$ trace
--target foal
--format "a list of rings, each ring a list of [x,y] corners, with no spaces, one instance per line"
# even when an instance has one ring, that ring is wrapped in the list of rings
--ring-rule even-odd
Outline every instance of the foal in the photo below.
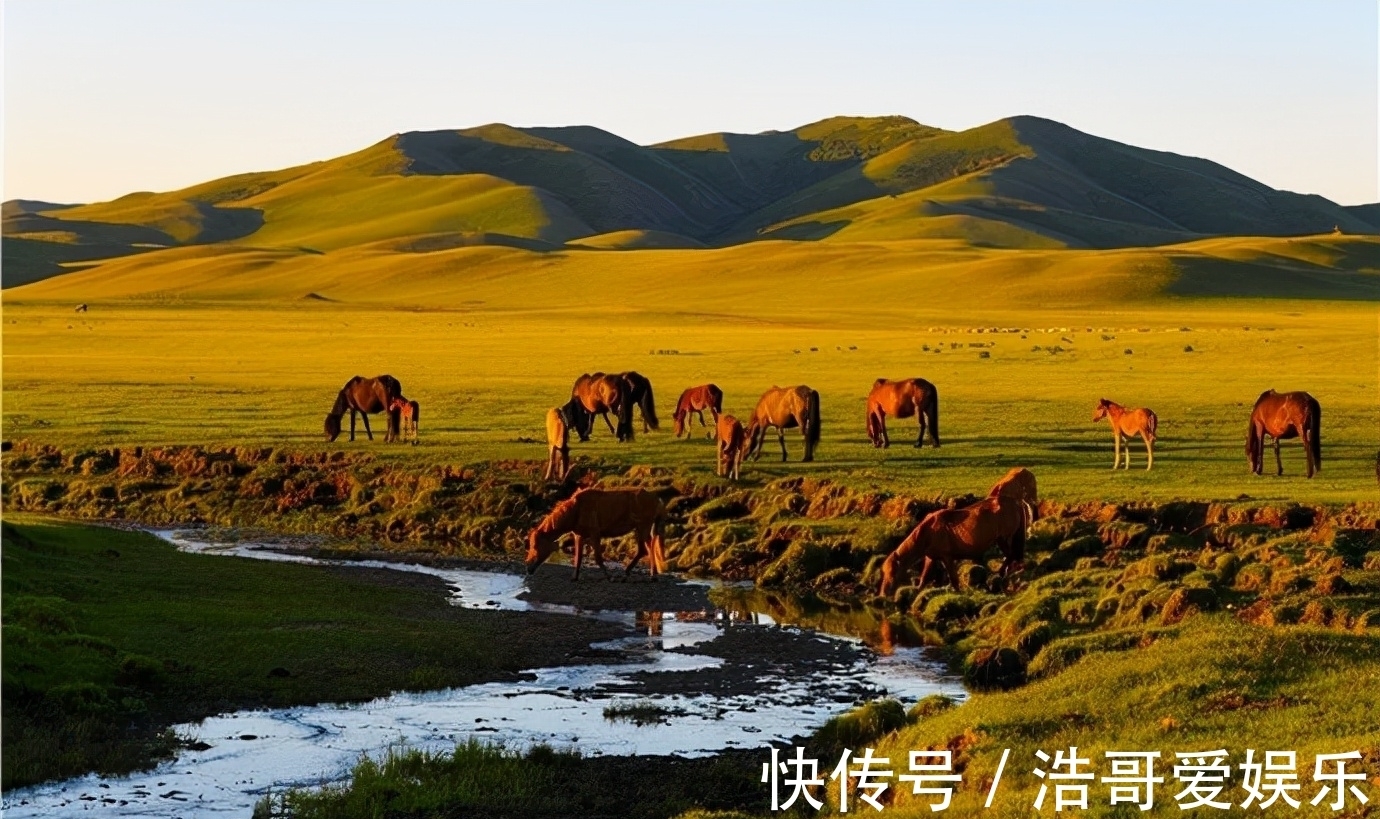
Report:
[[[1122,441],[1138,434],[1143,439],[1148,455],[1147,472],[1153,465],[1153,447],[1156,440],[1157,417],[1153,411],[1145,408],[1135,408],[1129,409],[1104,398],[1099,401],[1093,417],[1094,422],[1108,417],[1114,433],[1114,459],[1113,470],[1117,469],[1124,451],[1125,468],[1129,470],[1129,440]]]
[[[415,446],[418,442],[417,437],[420,410],[418,402],[409,400],[399,395],[391,400],[387,410],[391,414],[395,412],[399,413],[400,440],[406,441],[408,431],[410,430],[412,435],[412,441]]]

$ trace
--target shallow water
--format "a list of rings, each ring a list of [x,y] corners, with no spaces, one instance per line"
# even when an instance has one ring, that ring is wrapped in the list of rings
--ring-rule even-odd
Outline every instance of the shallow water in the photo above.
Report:
[[[470,738],[500,741],[513,748],[545,743],[559,748],[574,747],[586,754],[658,754],[705,755],[729,748],[755,747],[808,732],[859,701],[886,693],[908,704],[935,692],[963,698],[962,686],[919,648],[895,647],[885,656],[868,651],[847,663],[810,663],[798,671],[777,670],[759,677],[753,694],[657,693],[647,675],[679,675],[725,668],[726,659],[676,651],[711,642],[730,629],[777,629],[776,638],[859,641],[776,624],[765,612],[651,613],[582,611],[572,607],[523,600],[524,578],[516,574],[369,561],[349,561],[353,565],[421,572],[441,577],[450,586],[452,603],[468,608],[559,613],[624,623],[636,632],[631,636],[594,645],[622,653],[627,662],[532,669],[530,679],[419,693],[400,693],[359,704],[322,704],[286,709],[236,712],[174,727],[178,734],[205,742],[210,748],[185,751],[152,771],[114,779],[91,776],[5,793],[2,807],[6,818],[93,815],[155,817],[249,815],[255,802],[267,792],[343,781],[362,754],[376,755],[399,745],[442,751]],[[293,562],[324,562],[244,543],[222,544],[197,541],[194,533],[163,532],[159,534],[186,551]],[[646,725],[604,718],[605,707],[618,701],[654,704],[667,710],[662,722]]]

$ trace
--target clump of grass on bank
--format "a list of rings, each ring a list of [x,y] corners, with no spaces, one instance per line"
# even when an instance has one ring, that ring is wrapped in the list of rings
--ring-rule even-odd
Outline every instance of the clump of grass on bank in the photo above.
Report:
[[[577,753],[538,745],[525,753],[472,740],[445,754],[408,750],[390,752],[380,760],[365,759],[355,767],[350,784],[316,791],[298,790],[262,801],[254,815],[268,817],[285,807],[296,819],[351,819],[358,817],[484,816],[505,819],[509,817],[619,817],[657,819],[683,814],[714,817],[743,815],[731,812],[764,804],[760,773],[760,752],[735,752],[708,759],[684,759],[676,757],[583,757]]]
[[[505,678],[534,665],[559,662],[570,646],[617,635],[617,628],[565,618],[468,611],[448,605],[443,584],[429,578],[397,572],[334,569],[182,553],[151,535],[7,514],[3,530],[3,788],[90,772],[119,773],[143,767],[171,752],[178,740],[165,732],[166,726],[234,709],[370,699],[396,690],[449,687]],[[510,639],[520,621],[523,640]]]

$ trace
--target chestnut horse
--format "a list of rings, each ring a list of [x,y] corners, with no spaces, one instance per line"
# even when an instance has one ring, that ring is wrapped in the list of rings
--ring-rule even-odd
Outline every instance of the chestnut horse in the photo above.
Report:
[[[1278,476],[1283,474],[1280,452],[1280,440],[1301,437],[1304,445],[1307,462],[1306,475],[1310,479],[1321,466],[1321,438],[1320,434],[1321,410],[1319,402],[1306,392],[1279,393],[1271,389],[1260,395],[1254,406],[1248,428],[1246,452],[1253,474],[1262,474],[1264,439],[1267,435],[1273,438]]]
[[[867,400],[867,435],[875,448],[888,448],[890,443],[885,422],[887,414],[899,419],[915,416],[918,420],[919,432],[913,447],[921,448],[928,427],[932,444],[937,449],[940,445],[938,430],[938,406],[937,391],[933,384],[921,378],[913,378],[894,381],[879,378],[875,381]]]
[[[942,562],[953,588],[958,589],[957,560],[980,560],[994,546],[999,546],[1005,558],[1000,571],[1003,576],[1018,571],[1023,567],[1026,530],[1034,513],[1032,504],[1010,494],[998,494],[964,508],[940,510],[927,515],[883,562],[879,593],[885,597],[892,594],[902,578],[921,558],[925,561],[917,584],[923,588],[933,562]]]
[[[529,547],[526,557],[526,570],[529,575],[556,550],[558,538],[567,533],[574,534],[574,580],[578,580],[586,542],[592,551],[595,562],[608,578],[609,573],[604,561],[601,539],[634,533],[638,549],[625,568],[625,579],[642,556],[647,555],[652,580],[665,568],[663,541],[666,510],[658,496],[640,488],[602,489],[588,488],[577,492],[569,499],[561,502],[529,533]]]
[[[548,448],[547,466],[544,481],[563,481],[569,470],[569,434],[570,426],[567,422],[565,413],[562,408],[553,407],[546,413],[546,425]]]
[[[675,436],[679,438],[684,432],[688,441],[690,437],[687,427],[689,413],[697,414],[702,428],[706,426],[703,414],[703,410],[709,410],[717,425],[722,409],[723,394],[721,389],[711,383],[686,389],[681,395],[673,414]]]
[[[633,404],[628,381],[620,374],[611,375],[597,372],[580,376],[572,387],[572,398],[579,402],[586,416],[583,424],[575,428],[581,441],[588,441],[593,429],[594,416],[601,416],[619,442],[633,440],[632,415]],[[617,430],[609,419],[609,412],[618,418]]]
[[[350,441],[355,441],[356,414],[361,414],[368,439],[373,440],[367,414],[387,412],[387,430],[385,441],[393,441],[399,437],[399,413],[389,408],[394,398],[401,397],[401,388],[398,380],[389,375],[381,375],[374,378],[352,377],[339,392],[332,410],[326,415],[324,428],[326,440],[332,442],[340,435],[342,424],[342,417],[347,410],[350,414]]]
[[[412,435],[412,441],[415,446],[418,442],[417,437],[420,409],[418,402],[407,399],[401,396],[396,396],[390,401],[389,408],[390,415],[397,412],[400,422],[399,427],[400,435],[399,440],[406,441],[409,429]]]
[[[747,455],[759,460],[767,428],[776,427],[784,463],[788,459],[785,441],[785,430],[797,427],[801,429],[805,444],[804,462],[813,461],[814,451],[820,440],[820,404],[818,392],[804,385],[785,388],[774,387],[763,393],[746,426],[749,444]]]
[[[716,422],[717,475],[721,477],[727,476],[734,481],[739,480],[741,463],[746,443],[746,435],[742,425],[733,415],[719,415]]]
[[[1124,468],[1129,470],[1129,439],[1137,435],[1141,436],[1147,451],[1147,471],[1153,467],[1153,448],[1156,441],[1157,417],[1153,411],[1145,408],[1127,408],[1102,397],[1095,410],[1092,421],[1099,421],[1105,418],[1109,419],[1114,435],[1114,461],[1112,469],[1117,469],[1120,464],[1124,450]]]

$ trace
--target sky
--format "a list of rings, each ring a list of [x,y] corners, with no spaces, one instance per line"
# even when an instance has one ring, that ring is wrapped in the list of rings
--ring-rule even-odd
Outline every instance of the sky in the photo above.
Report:
[[[1377,125],[1380,19],[1376,0],[1252,1],[1243,0],[895,2],[775,2],[770,0],[621,2],[321,2],[302,0],[201,0],[177,3],[124,0],[4,0],[4,197],[88,203],[140,190],[171,190],[234,173],[280,168],[345,154],[408,130],[462,128],[497,121],[519,126],[589,124],[644,144],[705,132],[786,129],[834,115],[904,115],[933,126],[960,130],[1021,113],[1043,116],[1119,142],[1212,159],[1277,188],[1320,194],[1345,205],[1378,201]]]

